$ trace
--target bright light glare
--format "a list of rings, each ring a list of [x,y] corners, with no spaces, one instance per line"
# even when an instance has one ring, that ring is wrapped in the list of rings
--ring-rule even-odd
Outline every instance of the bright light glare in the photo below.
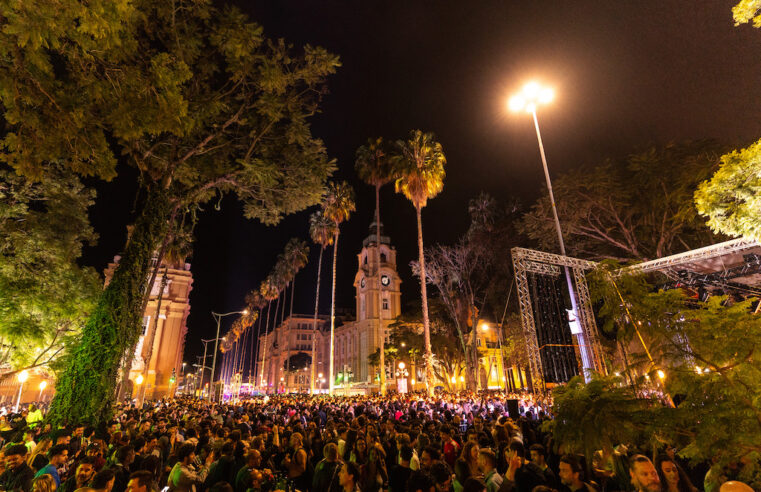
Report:
[[[702,369],[698,366],[697,367],[696,365],[695,370],[697,374],[702,374]]]
[[[466,381],[465,380],[464,376],[460,376],[460,381],[462,382]]]
[[[666,376],[664,372],[665,371],[659,370],[657,372],[658,377],[662,380],[665,379]]]
[[[143,375],[139,375],[136,377],[136,381],[135,381],[137,385],[141,385],[142,384],[144,380]]]
[[[548,87],[544,87],[534,80],[524,85],[522,89],[519,93],[514,95],[509,99],[508,104],[509,109],[514,112],[519,112],[524,111],[528,113],[535,112],[539,104],[547,104],[553,101],[555,96],[553,88]]]
[[[487,323],[481,323],[480,326],[481,330],[485,332],[486,331],[488,331],[489,327]]]
[[[242,312],[243,315],[248,315],[249,313],[250,312],[246,309],[245,308]]]
[[[318,378],[323,378],[323,373],[318,373]]]
[[[456,383],[456,377],[453,376],[451,379],[452,384],[453,383]]]
[[[404,362],[399,362],[398,366],[400,370],[401,369],[404,369],[406,365],[405,364]]]
[[[39,387],[39,388],[41,391],[45,389],[47,385],[47,381],[44,381],[44,380],[40,382]]]
[[[411,379],[411,384],[414,385],[415,383],[415,379]]]
[[[24,383],[28,379],[29,375],[28,371],[26,370],[22,370],[17,376],[18,380],[20,383]]]

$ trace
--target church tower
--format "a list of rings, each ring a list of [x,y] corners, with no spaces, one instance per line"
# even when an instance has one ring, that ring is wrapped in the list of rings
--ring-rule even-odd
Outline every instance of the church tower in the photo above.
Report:
[[[370,226],[370,235],[363,240],[362,248],[358,255],[358,269],[354,282],[356,293],[356,330],[359,340],[357,340],[359,374],[355,378],[356,382],[364,381],[371,385],[377,384],[367,361],[368,356],[380,348],[382,335],[388,343],[388,326],[394,322],[401,312],[400,286],[401,280],[397,272],[396,251],[390,242],[390,238],[383,235],[383,226],[381,222],[381,236],[377,239],[375,221]],[[380,287],[382,302],[378,304],[378,291]],[[378,264],[376,253],[380,251],[380,264]]]

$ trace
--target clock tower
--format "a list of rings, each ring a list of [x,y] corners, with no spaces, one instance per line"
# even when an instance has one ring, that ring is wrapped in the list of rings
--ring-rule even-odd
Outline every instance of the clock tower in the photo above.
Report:
[[[368,367],[367,358],[381,346],[381,337],[385,337],[388,343],[388,327],[401,313],[400,285],[401,280],[397,272],[396,249],[391,245],[389,236],[383,235],[383,226],[381,222],[381,236],[377,238],[375,221],[370,226],[370,234],[363,241],[362,249],[358,255],[358,269],[354,283],[356,291],[356,325],[359,370],[356,380],[375,384],[374,374],[370,374],[372,368]],[[381,292],[381,303],[378,302],[378,288]],[[377,263],[377,252],[380,252],[380,264]]]

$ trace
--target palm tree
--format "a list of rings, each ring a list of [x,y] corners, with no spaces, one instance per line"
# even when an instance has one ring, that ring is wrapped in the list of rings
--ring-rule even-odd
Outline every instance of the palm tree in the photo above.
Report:
[[[260,376],[260,380],[259,384],[265,384],[264,392],[268,391],[267,390],[266,382],[264,380],[264,366],[266,358],[268,328],[269,330],[270,310],[272,301],[279,297],[279,290],[276,288],[272,273],[261,283],[260,289],[260,293],[267,302],[267,317],[264,332],[264,346],[261,352],[262,352]]]
[[[395,180],[395,189],[397,193],[401,193],[410,200],[415,208],[417,219],[420,278],[425,345],[426,386],[429,394],[433,395],[433,358],[431,347],[426,282],[426,275],[423,242],[421,212],[422,208],[426,206],[428,200],[436,196],[443,188],[446,159],[441,144],[435,141],[433,133],[424,133],[419,130],[412,130],[407,141],[397,141],[398,153],[393,160],[399,177]]]
[[[295,278],[298,272],[307,264],[308,258],[308,247],[305,241],[295,238],[291,238],[284,248],[283,258],[287,265],[291,287],[290,313],[291,323],[293,316],[293,305],[295,290]],[[288,361],[290,361],[291,355],[290,342],[288,348]],[[291,371],[289,366],[286,371]]]
[[[383,397],[386,393],[385,362],[385,328],[382,322],[382,288],[380,278],[380,251],[381,237],[379,203],[379,191],[381,187],[394,179],[393,171],[390,160],[385,148],[385,143],[380,137],[375,139],[369,139],[367,144],[358,148],[356,154],[355,169],[361,180],[375,188],[376,257],[375,262],[377,270],[375,273],[377,285],[378,332],[380,336],[379,362],[380,372],[380,392]]]
[[[317,335],[317,326],[319,302],[319,297],[321,277],[321,271],[322,259],[325,248],[333,243],[336,227],[334,223],[325,216],[322,210],[318,210],[310,216],[310,227],[309,231],[312,241],[320,247],[318,265],[314,317],[313,324],[312,359],[310,380],[311,388],[311,393],[315,394],[315,370]]]
[[[334,223],[335,227],[333,245],[333,263],[332,272],[333,276],[332,287],[331,317],[330,338],[329,369],[329,391],[332,396],[335,382],[334,377],[334,338],[335,316],[335,292],[337,257],[337,252],[340,229],[340,224],[348,219],[351,213],[356,209],[355,205],[354,192],[350,185],[345,181],[338,183],[330,183],[325,197],[323,203],[323,212],[326,218]]]

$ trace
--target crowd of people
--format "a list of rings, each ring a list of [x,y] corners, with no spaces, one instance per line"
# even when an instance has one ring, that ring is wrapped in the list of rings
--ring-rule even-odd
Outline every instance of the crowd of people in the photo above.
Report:
[[[688,468],[669,447],[651,458],[639,450],[623,446],[586,457],[566,452],[544,429],[542,423],[551,417],[551,402],[524,395],[488,393],[480,394],[405,395],[336,397],[297,395],[258,397],[238,402],[216,403],[184,397],[147,403],[138,408],[132,402],[116,406],[113,420],[95,426],[77,425],[52,429],[36,407],[1,418],[2,446],[0,464],[0,491],[69,492],[276,492],[541,492],[592,491],[683,492],[742,492],[753,490],[728,474],[705,473],[708,469]]]

